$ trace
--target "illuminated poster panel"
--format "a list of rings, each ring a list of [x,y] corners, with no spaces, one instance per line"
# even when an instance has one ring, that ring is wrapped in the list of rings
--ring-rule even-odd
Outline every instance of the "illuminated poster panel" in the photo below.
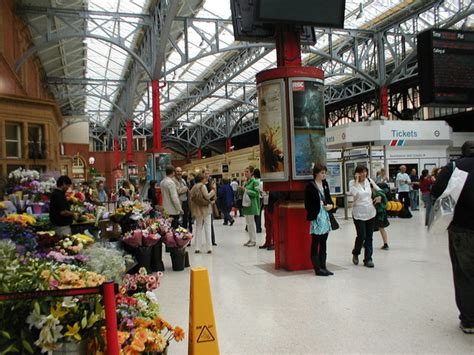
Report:
[[[259,113],[259,129],[260,151],[260,161],[262,177],[263,181],[267,182],[278,181],[288,181],[288,175],[287,136],[286,112],[284,96],[284,81],[280,79],[263,82],[257,86]]]
[[[291,125],[292,159],[293,166],[292,173],[293,180],[304,180],[312,178],[312,167],[316,164],[321,164],[326,165],[326,150],[325,127],[324,100],[324,88],[322,80],[305,78],[293,78],[289,81],[290,99],[290,115]]]

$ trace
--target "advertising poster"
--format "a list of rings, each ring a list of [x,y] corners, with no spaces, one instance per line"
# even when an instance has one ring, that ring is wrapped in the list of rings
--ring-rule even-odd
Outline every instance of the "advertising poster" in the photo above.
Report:
[[[330,190],[331,195],[343,194],[342,170],[342,167],[340,162],[327,162],[327,174],[326,181],[328,182]]]
[[[259,129],[260,151],[260,161],[262,177],[263,181],[285,181],[288,179],[287,166],[287,151],[286,146],[287,142],[286,127],[286,116],[284,102],[284,89],[282,80],[264,82],[257,87],[259,111]]]
[[[294,79],[290,81],[290,101],[292,134],[293,170],[293,179],[297,180],[312,179],[312,167],[316,164],[326,164],[326,149],[325,126],[324,101],[324,95],[322,81],[318,80],[304,79],[300,80]]]

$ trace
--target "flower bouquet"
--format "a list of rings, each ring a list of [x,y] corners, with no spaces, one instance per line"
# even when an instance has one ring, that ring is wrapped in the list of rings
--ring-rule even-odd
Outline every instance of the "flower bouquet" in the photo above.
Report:
[[[184,248],[189,245],[189,244],[192,239],[192,235],[187,229],[180,227],[178,227],[178,228],[174,230],[170,229],[163,237],[164,242],[168,247],[173,248]]]
[[[147,273],[146,269],[142,267],[139,270],[137,274],[132,275],[128,274],[124,276],[122,283],[122,287],[125,293],[130,295],[135,293],[140,292],[152,291],[159,287],[161,279],[163,276],[163,272]]]

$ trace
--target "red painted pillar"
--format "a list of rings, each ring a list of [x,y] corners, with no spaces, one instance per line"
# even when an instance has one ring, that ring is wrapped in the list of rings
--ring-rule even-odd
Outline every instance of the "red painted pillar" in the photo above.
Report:
[[[381,115],[388,117],[389,113],[388,106],[388,90],[386,86],[382,86],[380,89],[380,101]]]
[[[191,163],[191,153],[189,150],[187,153],[187,163]]]
[[[201,148],[198,148],[197,153],[197,158],[198,160],[202,159],[202,152]]]
[[[127,147],[127,162],[133,162],[133,122],[132,120],[128,120],[126,124]]]
[[[228,137],[226,140],[226,152],[230,152],[231,151],[232,141],[231,142],[231,137]]]
[[[114,150],[114,168],[117,169],[118,169],[120,165],[119,150],[119,143],[118,138],[114,138],[113,142]]]
[[[107,355],[119,355],[120,350],[119,346],[117,328],[117,322],[115,297],[115,293],[116,295],[114,283],[110,281],[103,284],[104,308],[105,312],[106,334],[107,346],[106,351]]]
[[[152,90],[152,103],[153,125],[153,152],[157,152],[161,151],[161,130],[160,103],[159,80],[151,80]]]
[[[301,55],[300,32],[294,28],[290,26],[283,26],[277,27],[276,40],[277,62],[277,67],[292,66],[296,66],[300,67],[302,64]]]

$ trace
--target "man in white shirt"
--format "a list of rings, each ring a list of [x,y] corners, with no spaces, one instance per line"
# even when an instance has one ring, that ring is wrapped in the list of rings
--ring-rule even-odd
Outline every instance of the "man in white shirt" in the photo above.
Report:
[[[405,165],[401,165],[403,166],[400,166],[400,172],[397,174],[396,179],[396,183],[398,190],[398,197],[399,199],[407,209],[410,205],[410,201],[409,194],[411,181],[409,176],[406,172],[407,169]]]
[[[177,229],[180,215],[184,213],[183,212],[178,194],[177,188],[173,178],[175,174],[175,168],[172,166],[167,166],[165,172],[166,170],[166,177],[161,181],[160,185],[163,203],[163,207],[164,213],[173,218],[172,227]]]

